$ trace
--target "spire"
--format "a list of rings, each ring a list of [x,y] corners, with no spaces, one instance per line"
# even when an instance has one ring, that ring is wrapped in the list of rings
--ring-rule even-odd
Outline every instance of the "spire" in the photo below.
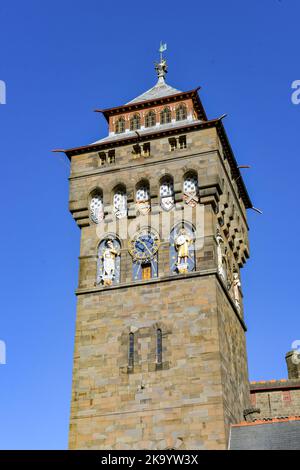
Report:
[[[129,102],[128,104],[137,103],[142,101],[146,101],[176,94],[181,92],[180,91],[168,85],[165,81],[165,77],[168,68],[166,60],[163,56],[163,52],[167,50],[167,44],[161,41],[159,49],[160,57],[160,61],[157,63],[155,63],[155,69],[158,76],[158,81],[153,87]]]
[[[160,44],[159,50],[160,56],[160,61],[159,63],[155,63],[155,69],[157,73],[158,77],[158,84],[164,84],[165,82],[165,76],[168,70],[166,59],[163,58],[163,53],[167,48],[167,44],[161,41]]]

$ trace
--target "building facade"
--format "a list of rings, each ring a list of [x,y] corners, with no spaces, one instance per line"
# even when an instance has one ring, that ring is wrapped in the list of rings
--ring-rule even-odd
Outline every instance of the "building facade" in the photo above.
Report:
[[[273,418],[286,418],[290,416],[296,416],[300,417],[300,358],[296,352],[297,351],[289,351],[286,355],[286,359],[288,374],[288,379],[273,380],[253,382],[250,382],[251,404],[252,408],[256,411],[253,416],[258,420],[269,420]]]
[[[156,86],[124,105],[100,110],[108,122],[109,136],[89,145],[64,150],[71,163],[69,208],[81,231],[79,284],[77,291],[77,312],[69,447],[73,449],[225,449],[228,445],[230,425],[244,420],[244,410],[250,407],[244,320],[240,272],[249,255],[246,209],[252,206],[221,119],[208,120],[197,89],[183,92],[173,88],[165,82],[167,63],[162,57],[156,68],[158,79]]]
[[[244,412],[245,421],[231,425],[229,444],[229,450],[300,450],[300,354],[296,349],[286,353],[286,358],[288,373],[288,379],[262,381],[256,382],[250,382],[251,403],[252,407]]]

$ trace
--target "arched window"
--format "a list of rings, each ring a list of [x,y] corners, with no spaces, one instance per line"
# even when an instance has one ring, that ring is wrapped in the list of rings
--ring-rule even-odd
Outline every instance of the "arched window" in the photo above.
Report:
[[[185,104],[180,104],[176,109],[176,121],[179,121],[187,119],[187,108]]]
[[[120,251],[121,245],[118,239],[114,236],[108,236],[100,242],[98,249],[97,281],[97,284],[103,284],[104,286],[108,286],[118,284],[120,281]]]
[[[156,125],[156,113],[154,111],[150,111],[146,114],[145,119],[145,127],[152,127]]]
[[[142,180],[137,184],[136,189],[136,198],[135,196],[136,204],[136,208],[139,213],[144,215],[148,213],[150,213],[149,212],[151,208],[150,191],[150,187],[148,181],[144,180]]]
[[[174,206],[175,203],[174,190],[173,178],[170,176],[166,176],[161,180],[160,187],[160,202],[162,209],[167,211],[171,210]]]
[[[126,188],[123,186],[119,186],[114,190],[113,201],[113,211],[115,215],[118,219],[120,219],[127,216],[127,199]]]
[[[128,366],[129,368],[133,368],[134,364],[134,333],[130,332],[132,333],[129,333],[129,337],[128,354]]]
[[[103,198],[102,192],[99,190],[97,190],[92,193],[89,206],[90,212],[90,216],[92,221],[97,224],[101,222],[102,221],[104,217]]]
[[[133,131],[139,129],[140,129],[140,116],[139,114],[135,114],[131,117],[130,122],[130,130]]]
[[[187,204],[191,206],[191,207],[195,207],[198,202],[199,198],[198,195],[199,191],[198,182],[198,177],[196,172],[189,172],[184,176],[183,187],[183,198]]]
[[[125,132],[125,119],[122,117],[121,117],[116,121],[115,128],[115,133],[117,133],[117,134]]]
[[[157,364],[162,364],[162,331],[161,329],[157,329],[157,339],[156,337],[157,343],[156,354],[157,356],[156,361],[157,359]]]
[[[172,274],[182,274],[196,270],[195,269],[195,231],[191,223],[186,222],[182,222],[175,226],[171,232],[170,237],[170,270]]]
[[[171,121],[171,112],[169,107],[166,107],[161,111],[160,116],[160,124],[164,124],[172,122]]]

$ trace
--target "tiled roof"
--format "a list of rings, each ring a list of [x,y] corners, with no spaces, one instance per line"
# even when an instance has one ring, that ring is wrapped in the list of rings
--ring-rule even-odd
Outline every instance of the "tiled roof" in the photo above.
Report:
[[[147,134],[151,134],[155,131],[161,131],[169,129],[174,129],[179,128],[185,125],[192,124],[199,124],[203,121],[197,120],[187,120],[183,121],[179,121],[168,123],[163,125],[159,124],[153,127],[142,129],[137,130],[139,131],[131,131],[125,132],[121,134],[114,134],[103,138],[90,145],[112,142],[122,139],[126,138],[135,137],[138,135],[143,136],[147,136]]]
[[[259,420],[252,422],[244,422],[231,426],[229,445],[229,450],[300,450],[300,416],[291,416],[286,418],[275,418],[268,420]]]

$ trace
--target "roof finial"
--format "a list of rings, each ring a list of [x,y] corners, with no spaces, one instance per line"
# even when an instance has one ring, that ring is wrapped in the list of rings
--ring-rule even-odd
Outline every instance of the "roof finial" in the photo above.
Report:
[[[159,50],[160,56],[160,62],[155,64],[155,69],[157,73],[158,77],[158,82],[164,83],[164,79],[167,72],[167,65],[166,61],[163,57],[163,53],[167,48],[167,44],[161,41],[160,44]]]

